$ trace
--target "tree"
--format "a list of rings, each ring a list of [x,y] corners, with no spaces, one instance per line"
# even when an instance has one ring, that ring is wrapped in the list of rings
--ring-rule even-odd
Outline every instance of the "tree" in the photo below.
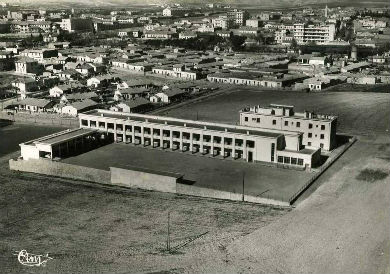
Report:
[[[245,36],[241,36],[233,35],[228,39],[231,41],[229,41],[231,45],[233,50],[239,50],[243,48],[243,43],[245,42],[246,38]]]
[[[295,50],[294,51],[298,49],[299,47],[297,42],[295,38],[293,38],[290,45],[291,49]]]

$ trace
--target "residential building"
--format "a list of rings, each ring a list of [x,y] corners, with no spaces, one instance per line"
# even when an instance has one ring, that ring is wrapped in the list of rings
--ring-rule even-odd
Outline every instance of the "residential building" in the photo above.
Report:
[[[62,19],[62,22],[60,22],[60,28],[66,31],[71,32],[78,32],[89,31],[93,31],[94,28],[93,21],[90,19],[76,18],[65,18],[67,19]]]
[[[173,67],[167,67],[169,66],[163,67],[156,67],[152,69],[152,73],[161,75],[169,77],[179,78],[187,80],[196,80],[202,78],[203,76],[199,71],[195,70],[186,70],[184,66],[181,64],[176,64],[178,65],[173,65]]]
[[[35,60],[31,58],[25,57],[21,57],[15,61],[15,69],[16,73],[25,74],[32,74],[36,75],[41,73],[43,71],[43,67]]]
[[[233,21],[236,26],[244,26],[246,21],[249,17],[249,13],[247,11],[234,9],[226,13],[229,20]]]
[[[60,109],[60,113],[63,114],[76,117],[79,113],[97,108],[100,105],[94,101],[90,99],[85,99],[81,101],[76,101],[68,104],[64,106]]]
[[[258,19],[247,19],[245,24],[247,27],[251,27],[256,28],[260,27],[260,20]]]
[[[335,40],[336,30],[334,24],[324,25],[301,24],[294,24],[294,28],[293,32],[294,38],[298,44],[314,43],[321,44],[325,44]]]
[[[181,99],[187,95],[188,95],[188,91],[183,90],[179,89],[167,89],[165,90],[157,93],[153,96],[151,96],[150,101],[156,103],[156,102],[171,103],[173,102]]]
[[[110,110],[117,112],[132,113],[141,113],[151,109],[152,105],[150,101],[146,99],[139,97],[129,100],[123,101],[117,104],[110,108]]]
[[[54,102],[49,100],[43,99],[30,98],[26,98],[22,100],[15,103],[16,106],[18,110],[21,110],[33,112],[45,112],[51,108],[54,104]]]
[[[220,16],[216,18],[213,18],[212,21],[212,25],[214,28],[229,29],[233,27],[234,22],[235,21],[227,16]]]

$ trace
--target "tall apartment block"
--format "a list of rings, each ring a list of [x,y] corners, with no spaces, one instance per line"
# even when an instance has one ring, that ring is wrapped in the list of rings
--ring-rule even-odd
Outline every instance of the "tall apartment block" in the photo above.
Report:
[[[334,24],[326,25],[319,25],[299,24],[294,24],[294,28],[293,32],[294,38],[298,44],[303,44],[311,42],[314,42],[318,44],[323,44],[335,40],[335,36],[336,32]]]
[[[227,17],[235,23],[235,25],[240,26],[244,26],[247,19],[249,19],[249,14],[247,11],[234,9],[228,12],[227,13]]]
[[[337,118],[336,116],[317,114],[313,112],[305,111],[301,113],[294,112],[294,106],[272,104],[266,107],[256,106],[244,109],[240,111],[240,125],[245,126],[256,127],[266,129],[272,129],[290,132],[297,132],[302,133],[302,144],[309,148],[320,148],[327,151],[332,150],[336,145],[336,136]]]

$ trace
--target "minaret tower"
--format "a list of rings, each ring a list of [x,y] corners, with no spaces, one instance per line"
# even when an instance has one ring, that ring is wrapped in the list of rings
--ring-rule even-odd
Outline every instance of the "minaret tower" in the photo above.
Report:
[[[328,7],[326,4],[325,11],[325,18],[328,18]]]

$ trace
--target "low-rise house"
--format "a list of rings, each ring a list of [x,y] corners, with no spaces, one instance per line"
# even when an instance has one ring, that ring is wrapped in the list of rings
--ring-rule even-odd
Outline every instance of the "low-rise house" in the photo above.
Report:
[[[35,91],[39,88],[38,87],[37,83],[34,79],[30,78],[19,78],[13,81],[12,81],[11,85],[19,90],[20,93],[23,93]]]
[[[238,29],[236,29],[233,31],[235,35],[244,36],[256,36],[260,33],[260,29],[258,28],[249,27],[243,26],[245,27],[241,27]]]
[[[216,35],[224,38],[230,38],[233,34],[233,32],[229,30],[218,30],[217,32],[216,30]]]
[[[124,69],[131,71],[144,73],[143,72],[151,71],[153,66],[153,65],[141,61],[143,59],[139,59],[140,61],[141,62],[134,62],[134,59],[130,60],[126,59],[116,59],[111,62],[112,67]]]
[[[133,99],[138,97],[142,97],[147,94],[150,90],[146,88],[126,88],[124,89],[117,89],[114,94],[114,100],[118,101],[123,100],[128,100]]]
[[[117,104],[110,108],[110,110],[117,111],[117,112],[136,113],[141,113],[151,109],[152,105],[149,100],[144,99],[144,98],[139,97],[134,99],[121,102]]]
[[[172,38],[177,36],[177,34],[170,31],[145,31],[144,34],[144,39],[162,39],[160,40],[172,39]]]
[[[70,84],[66,84],[60,85],[55,86],[49,90],[49,96],[52,97],[60,97],[64,94],[71,93],[75,92],[83,88],[83,85],[79,83],[74,83]]]
[[[155,95],[150,97],[150,101],[154,103],[158,102],[169,103],[171,103],[180,100],[188,94],[188,92],[180,89],[167,89],[163,91],[155,94]]]
[[[21,56],[29,57],[41,62],[42,61],[49,58],[56,57],[58,56],[58,52],[57,49],[27,49],[20,53]]]
[[[109,85],[110,83],[114,81],[114,77],[111,75],[102,75],[98,76],[92,77],[87,80],[87,86],[100,87],[105,87]]]
[[[306,77],[300,76],[294,76],[288,75],[282,78],[270,76],[264,76],[260,74],[248,72],[230,72],[228,73],[215,73],[207,75],[207,80],[211,82],[220,83],[232,84],[239,85],[260,86],[270,88],[281,88],[296,82],[296,81],[300,80]]]
[[[298,63],[301,65],[306,65],[311,66],[309,65],[322,66],[326,66],[329,62],[330,64],[330,60],[328,57],[324,56],[317,56],[310,54],[303,54],[305,55],[300,55],[298,58]]]
[[[58,73],[60,79],[65,80],[76,80],[80,78],[80,73],[73,69],[68,69],[63,71],[62,71]]]
[[[30,98],[25,98],[15,104],[19,110],[21,110],[33,112],[45,112],[49,110],[54,104],[54,102],[49,100],[44,99]]]
[[[85,100],[73,102],[68,104],[64,106],[60,109],[60,113],[67,115],[73,116],[77,116],[79,113],[97,108],[98,108],[99,104],[94,101],[90,99],[83,99]]]
[[[97,101],[99,98],[99,96],[94,92],[81,92],[77,93],[63,94],[60,101],[64,104],[67,103],[78,101],[82,101],[86,99],[89,99]]]
[[[350,73],[352,74],[348,74],[347,82],[349,83],[363,85],[374,85],[380,82],[380,80],[375,76],[377,75],[373,75],[361,73]]]
[[[89,65],[93,68],[94,72],[94,73],[98,74],[103,73],[106,71],[106,66],[104,64],[96,63],[89,63]]]
[[[94,73],[94,68],[92,66],[87,63],[85,64],[81,64],[76,67],[75,70],[81,74],[85,76],[87,76],[93,73]]]
[[[196,38],[197,36],[196,32],[190,31],[186,31],[179,33],[179,39],[187,39]]]
[[[191,70],[185,69],[185,66],[181,64],[175,64],[177,65],[173,65],[173,67],[169,66],[161,67],[156,67],[152,69],[152,73],[161,75],[169,77],[179,78],[187,80],[197,80],[202,78],[203,74],[198,70]]]

